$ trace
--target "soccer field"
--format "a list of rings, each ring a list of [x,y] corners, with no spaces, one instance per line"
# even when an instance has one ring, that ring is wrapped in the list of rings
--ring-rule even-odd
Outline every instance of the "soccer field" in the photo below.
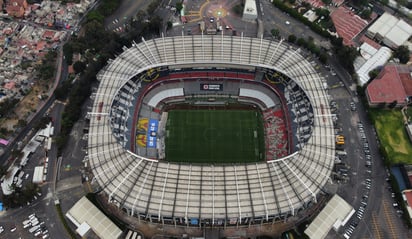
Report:
[[[260,113],[252,110],[171,110],[168,115],[168,120],[166,126],[166,160],[173,162],[210,163],[240,163],[262,161],[264,158],[264,143],[263,126]]]

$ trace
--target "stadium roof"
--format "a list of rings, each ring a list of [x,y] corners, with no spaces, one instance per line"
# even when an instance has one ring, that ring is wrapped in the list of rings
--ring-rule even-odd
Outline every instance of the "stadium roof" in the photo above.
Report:
[[[257,218],[267,220],[272,217],[281,218],[296,214],[298,210],[311,204],[328,181],[333,167],[335,146],[332,116],[329,109],[329,99],[323,87],[324,80],[304,57],[300,54],[300,50],[287,45],[283,41],[273,42],[262,39],[219,35],[210,35],[206,36],[192,35],[187,36],[160,38],[133,44],[130,48],[124,47],[124,52],[114,59],[98,74],[99,87],[94,95],[94,102],[90,119],[87,160],[93,172],[94,180],[108,197],[108,201],[125,210],[129,215],[150,218],[156,220],[182,218],[188,225],[192,219],[207,220],[212,224],[226,223],[227,219],[235,223],[250,218]],[[313,108],[313,130],[311,136],[298,152],[283,158],[259,163],[232,165],[198,165],[171,163],[143,157],[128,150],[115,137],[108,117],[112,111],[112,102],[119,92],[125,99],[140,89],[139,83],[130,80],[135,76],[149,69],[164,67],[171,69],[193,68],[205,65],[228,68],[232,66],[249,69],[257,66],[278,71],[292,79],[307,95]],[[121,117],[125,118],[130,112],[123,112]],[[120,91],[126,85],[128,90]]]
[[[348,204],[345,200],[336,194],[335,194],[322,211],[318,215],[309,226],[305,231],[305,234],[309,236],[312,239],[321,239],[325,238],[329,231],[333,228],[336,230],[338,230],[340,226],[343,226],[355,212],[352,206]]]
[[[120,229],[94,205],[85,197],[83,197],[65,214],[79,229],[75,231],[77,231],[83,235],[87,233],[87,228],[91,228],[101,239],[114,239],[119,238],[122,233]]]

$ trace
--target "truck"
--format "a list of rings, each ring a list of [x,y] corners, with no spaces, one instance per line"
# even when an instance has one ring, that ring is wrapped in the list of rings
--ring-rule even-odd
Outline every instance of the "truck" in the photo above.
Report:
[[[30,234],[31,233],[34,233],[36,230],[40,228],[40,225],[36,225],[38,226],[34,226],[29,229]]]

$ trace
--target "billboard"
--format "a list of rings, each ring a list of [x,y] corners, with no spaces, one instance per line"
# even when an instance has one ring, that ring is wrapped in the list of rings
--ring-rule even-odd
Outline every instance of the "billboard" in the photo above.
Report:
[[[207,91],[222,91],[223,89],[223,84],[206,84],[202,83],[201,85],[200,83],[200,90]]]
[[[157,133],[158,127],[158,120],[152,119],[150,119],[149,122],[147,133],[147,142],[146,146],[149,148],[156,148]]]

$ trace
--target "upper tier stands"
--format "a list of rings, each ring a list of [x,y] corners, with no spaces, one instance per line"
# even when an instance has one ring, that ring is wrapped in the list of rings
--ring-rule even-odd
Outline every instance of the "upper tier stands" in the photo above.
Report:
[[[201,225],[221,225],[257,223],[285,218],[294,215],[316,200],[330,176],[334,160],[334,136],[332,116],[329,111],[327,95],[322,86],[322,79],[308,62],[299,54],[299,50],[292,47],[283,42],[269,41],[261,39],[231,36],[191,36],[160,38],[142,42],[124,50],[116,59],[110,60],[107,66],[97,76],[100,83],[96,93],[90,121],[88,144],[88,162],[94,174],[94,180],[108,197],[110,202],[125,210],[130,215],[153,222],[172,223],[182,223],[195,226],[197,222],[189,219],[198,219]],[[130,114],[125,110],[133,96],[133,92],[139,89],[137,80],[134,86],[128,81],[138,74],[155,67],[164,67],[185,68],[205,65],[221,65],[221,67],[250,68],[256,66],[276,70],[291,78],[308,97],[304,103],[312,106],[310,111],[301,109],[297,94],[292,92],[293,86],[289,89],[294,96],[294,103],[299,125],[302,129],[298,137],[305,137],[306,133],[304,128],[305,114],[313,114],[313,126],[310,138],[305,138],[298,151],[283,158],[260,163],[229,165],[196,165],[172,163],[145,158],[127,150],[120,138],[128,129],[122,126],[126,120],[130,120]],[[259,93],[255,96],[269,106],[273,104],[271,100]],[[181,89],[173,89],[172,95],[181,95]],[[151,106],[159,101],[152,98]],[[129,84],[124,93],[121,88]]]

